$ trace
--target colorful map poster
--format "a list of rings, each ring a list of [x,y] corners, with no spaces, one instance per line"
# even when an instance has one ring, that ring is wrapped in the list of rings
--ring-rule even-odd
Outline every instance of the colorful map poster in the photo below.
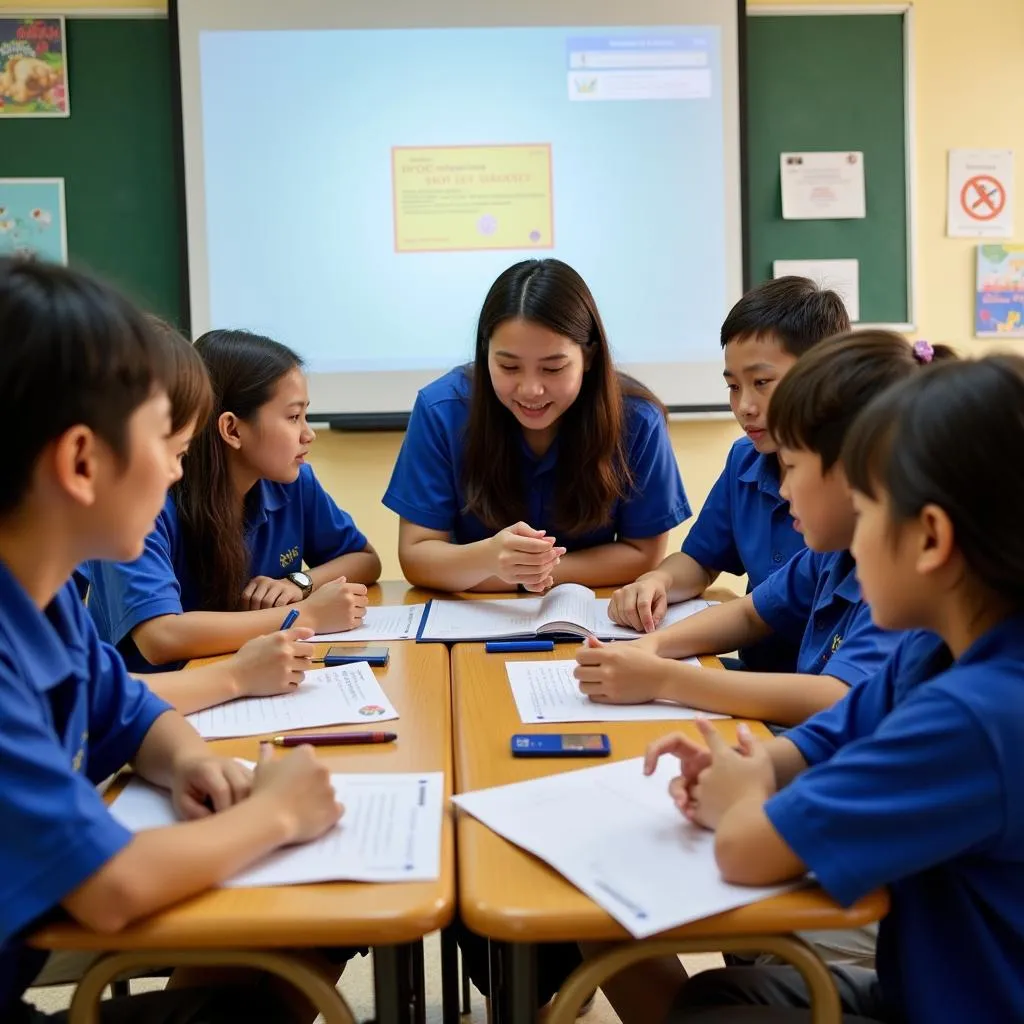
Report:
[[[438,147],[393,147],[392,157],[395,251],[399,253],[509,249],[551,249],[554,245],[551,148],[548,144],[498,145]]]
[[[67,117],[70,113],[66,57],[65,24],[63,17],[0,17],[0,117]]]
[[[0,256],[19,255],[61,264],[67,264],[67,248],[64,194],[64,179],[0,179]]]
[[[1024,245],[982,245],[977,248],[977,270],[975,331],[976,337],[1005,338],[1024,338]]]

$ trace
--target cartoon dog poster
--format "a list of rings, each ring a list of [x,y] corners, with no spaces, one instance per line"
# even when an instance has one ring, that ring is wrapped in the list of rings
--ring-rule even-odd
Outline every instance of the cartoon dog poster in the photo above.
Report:
[[[65,22],[63,17],[1,17],[0,22],[0,117],[68,117],[70,112],[67,72]]]

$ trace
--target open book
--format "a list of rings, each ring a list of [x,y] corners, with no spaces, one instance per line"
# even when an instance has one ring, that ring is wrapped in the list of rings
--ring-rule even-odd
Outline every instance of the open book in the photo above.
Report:
[[[534,637],[582,639],[591,634],[603,640],[634,640],[644,634],[612,622],[607,613],[608,599],[597,597],[591,589],[575,584],[564,584],[554,588],[542,597],[492,600],[433,600],[428,604],[417,639],[422,642],[480,641],[496,639],[529,639]],[[707,601],[695,599],[670,606],[660,628],[672,624],[709,607]]]

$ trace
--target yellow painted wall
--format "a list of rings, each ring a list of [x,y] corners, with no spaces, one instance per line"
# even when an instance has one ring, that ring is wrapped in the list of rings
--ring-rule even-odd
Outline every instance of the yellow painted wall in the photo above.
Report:
[[[952,341],[969,353],[985,351],[989,344],[971,339],[974,241],[947,239],[945,229],[947,149],[954,147],[1011,148],[1017,153],[1018,238],[1024,240],[1024,122],[1014,101],[1024,50],[1024,0],[919,0],[914,6],[914,87],[916,95],[916,171],[919,334],[931,340]],[[398,524],[379,503],[402,435],[323,435],[313,450],[315,468],[339,501],[353,513],[381,551],[386,578],[399,576],[395,549]],[[722,465],[729,444],[738,432],[733,424],[722,422],[685,422],[671,424],[673,442],[693,505],[698,507]],[[143,0],[66,0],[62,3],[35,0],[30,4],[0,0],[0,10],[151,9],[159,5]],[[749,0],[751,6],[763,6],[761,0]]]

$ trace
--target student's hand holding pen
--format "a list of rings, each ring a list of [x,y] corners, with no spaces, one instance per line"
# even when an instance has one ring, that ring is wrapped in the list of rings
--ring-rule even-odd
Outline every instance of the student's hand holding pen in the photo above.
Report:
[[[313,629],[303,626],[295,627],[254,638],[246,643],[227,661],[239,697],[273,696],[293,692],[303,681],[305,672],[313,667],[310,660],[315,649],[303,641],[315,635]]]

